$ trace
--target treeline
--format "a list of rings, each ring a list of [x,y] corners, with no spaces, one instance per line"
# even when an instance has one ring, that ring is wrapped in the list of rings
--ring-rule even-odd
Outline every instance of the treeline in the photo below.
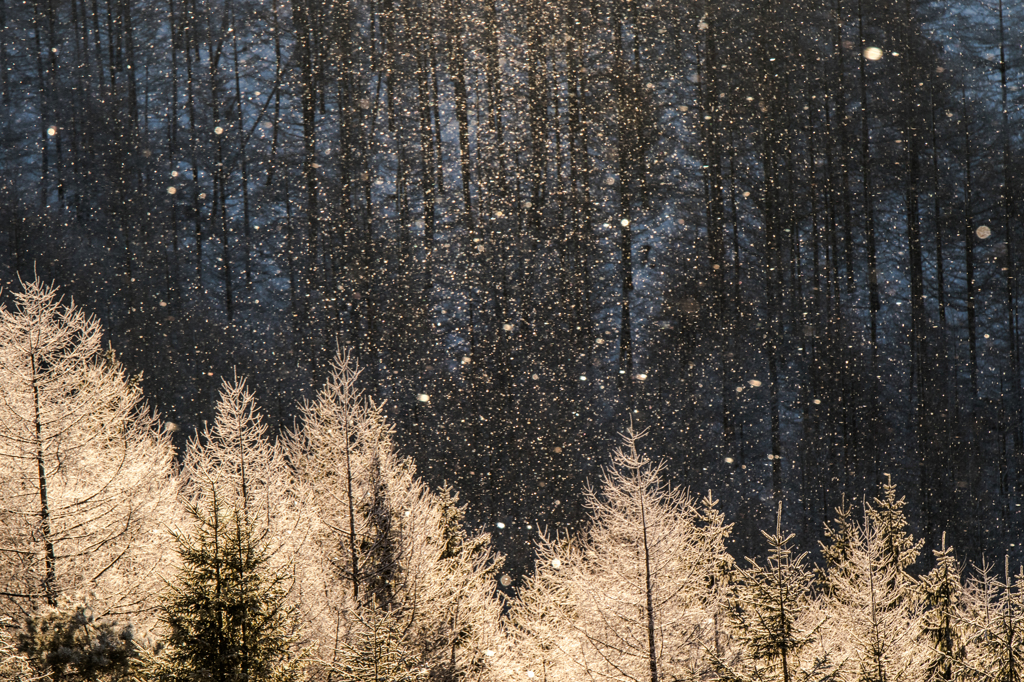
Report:
[[[1013,161],[1020,148],[1021,8],[912,0],[746,0],[681,4],[656,0],[345,2],[221,0],[4,0],[0,33],[2,275],[57,279],[103,316],[128,367],[147,371],[146,385],[185,439],[213,418],[220,379],[235,368],[254,377],[274,432],[289,428],[294,410],[326,376],[337,343],[350,347],[365,365],[365,388],[382,404],[425,478],[457,486],[474,520],[508,526],[497,542],[525,563],[526,524],[575,525],[587,516],[579,490],[627,418],[655,427],[649,448],[672,461],[670,476],[694,489],[719,488],[742,551],[751,550],[779,500],[807,539],[817,538],[836,490],[853,496],[903,470],[918,533],[936,543],[944,527],[970,557],[1013,543],[1021,522],[1024,430],[1022,426],[1019,305],[1021,178]]]
[[[449,489],[431,490],[418,478],[411,461],[396,454],[382,410],[356,388],[359,371],[348,355],[338,354],[324,386],[303,407],[296,428],[273,440],[243,380],[224,382],[211,426],[188,443],[184,465],[175,465],[167,425],[153,416],[116,360],[99,346],[98,324],[36,281],[15,296],[17,308],[0,312],[0,678],[14,682],[180,682],[196,680],[398,682],[421,680],[574,680],[581,679],[862,682],[955,680],[993,682],[1019,679],[1024,670],[1024,568],[1013,574],[1007,557],[999,572],[986,564],[967,570],[944,540],[929,571],[917,567],[925,543],[910,534],[903,500],[890,480],[871,501],[839,505],[824,531],[820,566],[792,548],[794,536],[784,530],[780,503],[773,533],[764,532],[759,559],[735,560],[725,546],[732,529],[711,493],[698,500],[669,482],[665,469],[638,451],[639,432],[629,431],[595,486],[585,491],[587,515],[579,533],[549,534],[534,529],[535,568],[502,605],[496,590],[513,582],[490,547],[490,536],[465,531],[463,509]]]

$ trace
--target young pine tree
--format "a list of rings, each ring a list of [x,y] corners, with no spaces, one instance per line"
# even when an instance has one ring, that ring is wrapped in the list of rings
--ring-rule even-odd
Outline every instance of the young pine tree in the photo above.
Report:
[[[931,646],[926,664],[927,679],[939,681],[951,682],[962,668],[966,652],[963,639],[963,624],[961,616],[962,585],[960,568],[951,547],[947,547],[943,533],[941,550],[934,550],[936,566],[920,580],[920,588],[925,600],[923,631]]]
[[[294,488],[282,450],[266,438],[266,428],[253,397],[241,380],[223,386],[213,425],[189,444],[182,473],[181,499],[187,516],[183,529],[175,533],[182,568],[170,584],[162,604],[161,619],[170,628],[166,651],[153,666],[160,678],[176,680],[199,676],[219,682],[255,682],[294,679],[297,634],[296,601],[292,591],[297,549],[302,543],[301,501],[292,494]]]
[[[143,403],[140,386],[102,346],[100,324],[70,303],[64,304],[54,289],[34,280],[14,295],[15,309],[0,308],[0,613],[19,620],[40,606],[61,607],[87,593],[98,616],[135,616],[137,632],[148,629],[147,615],[160,589],[160,569],[173,552],[170,538],[160,530],[173,506],[172,451],[169,435]]]
[[[30,617],[19,634],[19,650],[27,655],[35,669],[44,673],[55,682],[91,682],[127,680],[140,664],[140,651],[135,641],[132,627],[109,619],[99,618],[88,604],[77,604],[70,608],[60,609],[47,609]]]
[[[806,554],[795,554],[790,544],[795,536],[791,534],[784,535],[781,529],[781,507],[780,503],[775,534],[763,533],[768,543],[768,556],[763,566],[751,559],[749,568],[737,570],[732,618],[738,640],[742,646],[741,664],[729,676],[739,679],[776,680],[784,681],[826,679],[832,670],[825,651],[807,656],[803,653],[815,639],[815,630],[820,624],[811,593],[812,572],[805,564]]]

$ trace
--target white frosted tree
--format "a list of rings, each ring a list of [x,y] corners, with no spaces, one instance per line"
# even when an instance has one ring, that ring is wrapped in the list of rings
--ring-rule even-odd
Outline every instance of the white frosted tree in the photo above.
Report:
[[[968,580],[962,596],[960,616],[965,644],[963,657],[955,661],[954,671],[958,679],[974,682],[1020,682],[1024,677],[1024,569],[1020,569],[1015,576],[1011,574],[1008,557],[1004,564],[1004,577],[1000,579],[993,575],[990,566],[984,565]]]
[[[964,641],[963,597],[964,593],[961,577],[961,568],[954,555],[953,548],[946,546],[946,536],[943,532],[941,549],[933,551],[936,562],[935,567],[921,578],[920,586],[925,602],[923,626],[930,648],[926,669],[929,679],[949,682],[963,669],[966,651]]]
[[[170,436],[142,401],[141,387],[101,345],[102,330],[99,321],[59,298],[55,289],[36,280],[14,294],[14,309],[0,307],[0,610],[19,620],[39,605],[59,606],[87,595],[98,615],[133,616],[144,629],[161,583],[159,572],[173,553],[173,543],[162,529],[175,497]]]
[[[552,682],[580,679],[580,662],[584,660],[582,648],[585,640],[575,627],[577,612],[572,581],[567,579],[573,568],[584,564],[584,556],[578,543],[572,536],[550,537],[542,536],[535,549],[536,560],[533,574],[525,578],[523,587],[511,604],[508,616],[508,648],[500,653],[499,664],[506,669],[506,678],[546,680]]]
[[[865,504],[864,522],[858,524],[847,518],[838,526],[847,530],[840,536],[844,546],[840,552],[826,548],[826,555],[832,557],[824,581],[829,591],[824,606],[828,616],[821,628],[823,646],[841,667],[840,679],[862,682],[907,682],[926,679],[931,647],[924,632],[924,603],[917,581],[906,571],[916,560],[921,545],[910,537],[902,511],[903,501],[895,496],[895,487],[891,483],[883,486],[883,496]]]
[[[463,510],[448,490],[432,494],[417,476],[411,461],[398,455],[382,410],[358,390],[359,369],[349,354],[338,352],[327,381],[313,402],[303,407],[301,426],[289,439],[289,448],[316,519],[312,538],[316,545],[322,585],[315,595],[310,589],[304,606],[310,629],[320,631],[320,656],[327,669],[335,669],[344,651],[351,648],[370,612],[386,612],[403,634],[403,643],[436,680],[452,677],[470,670],[482,674],[490,657],[483,652],[495,650],[500,606],[494,597],[495,573],[501,560],[492,553],[487,535],[469,536],[462,528]]]
[[[723,623],[725,585],[732,562],[723,545],[728,530],[710,497],[700,507],[687,493],[666,483],[662,469],[637,451],[636,442],[643,435],[629,431],[602,478],[600,491],[588,490],[589,524],[578,550],[565,552],[556,544],[542,545],[538,570],[513,609],[512,628],[517,640],[534,640],[534,645],[523,648],[523,654],[544,657],[556,653],[560,660],[550,662],[554,668],[565,670],[565,678],[591,677],[655,682],[709,674],[724,645]],[[517,667],[528,668],[535,675],[550,663],[539,658],[521,660]]]

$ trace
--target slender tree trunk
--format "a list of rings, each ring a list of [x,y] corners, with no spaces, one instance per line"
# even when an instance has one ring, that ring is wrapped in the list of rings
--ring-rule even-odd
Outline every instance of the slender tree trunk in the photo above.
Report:
[[[34,428],[33,439],[37,468],[40,502],[40,519],[42,540],[44,548],[45,576],[43,582],[44,592],[48,606],[57,607],[58,588],[56,582],[56,559],[48,496],[48,475],[46,470],[44,445],[42,431],[43,418],[38,385],[40,368],[37,363],[38,359],[33,348],[30,358],[31,383],[33,394],[33,424]]]

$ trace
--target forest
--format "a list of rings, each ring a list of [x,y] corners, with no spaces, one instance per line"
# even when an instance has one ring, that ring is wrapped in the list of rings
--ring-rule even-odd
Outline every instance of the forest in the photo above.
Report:
[[[356,385],[395,432],[390,443],[430,489],[459,495],[470,532],[488,532],[512,582],[501,591],[510,597],[533,570],[537,532],[576,537],[592,520],[588,485],[597,486],[625,432],[646,433],[640,447],[671,484],[701,498],[710,489],[732,529],[725,544],[733,557],[758,556],[779,515],[812,565],[824,565],[825,526],[839,504],[861,512],[891,481],[905,500],[908,532],[973,564],[1023,561],[1024,415],[1020,342],[1021,172],[1024,9],[1002,0],[234,0],[0,0],[0,300],[12,311],[22,282],[45,281],[98,319],[129,383],[160,415],[176,467],[192,467],[190,442],[204,443],[217,422],[224,383],[246,378],[271,443],[298,431],[340,351],[363,368]],[[939,560],[924,550],[921,571]]]
[[[170,424],[152,413],[138,383],[103,345],[101,323],[36,279],[14,294],[14,307],[0,309],[0,679],[12,682],[393,682],[473,680],[587,680],[759,682],[1010,682],[1024,675],[1024,566],[963,563],[943,536],[926,571],[921,565],[926,543],[910,532],[905,499],[889,479],[856,505],[840,498],[823,530],[819,564],[797,548],[778,504],[773,532],[763,530],[758,558],[736,558],[726,548],[733,527],[711,492],[699,497],[670,482],[665,465],[644,454],[646,431],[626,430],[593,485],[583,491],[585,515],[576,533],[536,531],[533,568],[505,599],[497,591],[513,582],[487,534],[467,529],[466,508],[449,486],[433,489],[418,476],[413,459],[398,452],[383,408],[358,387],[361,371],[349,352],[337,352],[324,382],[302,407],[294,426],[271,438],[263,411],[242,376],[222,382],[212,419],[176,458]]]

